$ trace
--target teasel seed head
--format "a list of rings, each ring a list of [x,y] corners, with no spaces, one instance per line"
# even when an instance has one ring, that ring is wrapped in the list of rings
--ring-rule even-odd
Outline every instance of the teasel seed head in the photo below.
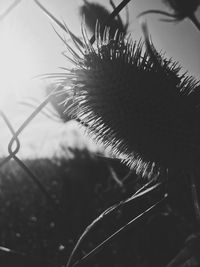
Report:
[[[197,81],[192,77],[180,73],[180,66],[165,58],[162,54],[157,52],[151,43],[151,49],[152,55],[142,42],[132,42],[130,38],[126,39],[122,36],[116,39],[110,39],[109,30],[105,29],[103,38],[97,28],[96,33],[96,45],[91,45],[84,31],[83,36],[85,45],[84,49],[79,47],[80,55],[70,48],[71,60],[74,64],[74,68],[67,71],[65,75],[61,75],[61,79],[66,89],[71,95],[73,102],[67,112],[87,126],[87,131],[98,141],[111,148],[114,153],[125,161],[130,167],[135,168],[138,173],[148,175],[163,169],[190,170],[195,164],[199,164],[200,158],[200,88]]]

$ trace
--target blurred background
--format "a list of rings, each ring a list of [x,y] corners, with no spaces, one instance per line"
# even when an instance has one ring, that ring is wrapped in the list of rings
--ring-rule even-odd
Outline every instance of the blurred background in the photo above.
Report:
[[[51,81],[37,76],[43,74],[60,72],[59,68],[70,64],[61,54],[65,49],[64,45],[55,32],[52,26],[62,34],[62,30],[42,12],[33,0],[22,0],[17,2],[15,8],[5,16],[3,15],[9,7],[14,1],[2,0],[0,3],[0,109],[5,113],[12,123],[16,130],[30,114],[35,109],[26,103],[33,103],[35,106],[43,100],[46,96],[46,89]],[[187,20],[180,23],[166,23],[159,21],[160,15],[149,15],[144,18],[147,22],[152,39],[157,49],[166,52],[166,56],[178,61],[183,67],[183,71],[187,71],[198,79],[200,78],[200,59],[199,52],[200,38],[194,26]],[[36,117],[20,136],[20,140],[22,145],[20,152],[21,157],[45,157],[53,154],[58,153],[61,142],[66,145],[90,146],[92,149],[96,149],[94,144],[81,136],[84,133],[79,130],[74,122],[67,123],[57,122],[39,113]],[[83,1],[79,0],[41,0],[41,2],[51,13],[61,21],[64,21],[71,31],[78,36],[81,36],[80,30],[81,26],[81,17],[79,12],[79,8]],[[138,39],[142,38],[141,26],[137,18],[139,13],[148,9],[160,8],[166,11],[166,7],[158,0],[132,0],[128,5],[129,17],[130,23],[128,30],[132,35],[133,39]],[[0,155],[6,155],[7,151],[7,144],[10,139],[9,131],[0,117]],[[104,0],[99,2],[111,11],[113,10],[108,0]],[[124,21],[126,20],[126,11],[122,10],[121,15]],[[121,1],[117,0],[115,2],[116,6]]]

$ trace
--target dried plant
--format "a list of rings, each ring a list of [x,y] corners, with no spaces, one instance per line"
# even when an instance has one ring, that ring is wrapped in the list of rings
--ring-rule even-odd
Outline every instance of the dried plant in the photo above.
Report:
[[[180,73],[180,66],[175,62],[165,59],[163,55],[156,52],[154,46],[150,44],[155,56],[151,56],[142,42],[137,43],[123,37],[119,39],[110,39],[109,30],[105,30],[103,38],[97,28],[96,37],[96,47],[92,46],[84,33],[85,47],[78,50],[83,54],[78,55],[74,50],[70,49],[72,56],[71,60],[74,64],[74,68],[66,72],[66,76],[60,75],[63,82],[67,79],[66,89],[72,94],[73,103],[67,111],[76,119],[80,119],[83,123],[88,125],[88,132],[98,141],[109,147],[131,167],[144,174],[148,173],[153,167],[158,171],[160,167],[181,169],[192,170],[194,162],[198,162],[200,139],[199,141],[200,128],[198,123],[200,115],[198,105],[197,96],[199,91],[198,82],[192,77]]]
[[[163,0],[164,3],[169,6],[172,10],[173,11],[172,16],[174,16],[174,19],[178,20],[182,20],[188,17],[190,17],[195,13],[197,9],[200,4],[200,1],[198,0],[194,0],[190,1],[186,0]]]
[[[181,21],[187,18],[191,20],[192,23],[196,26],[199,31],[200,29],[200,24],[195,14],[195,13],[200,5],[200,1],[198,0],[190,0],[192,1],[184,0],[163,0],[163,1],[172,11],[172,13],[169,13],[161,10],[157,10],[153,9],[154,10],[148,10],[143,12],[138,16],[140,17],[147,14],[151,14],[151,13],[164,15],[164,16],[170,18],[168,19],[161,19],[164,21],[172,22]]]
[[[61,39],[66,45],[67,51],[66,58],[73,64],[73,68],[69,69],[63,68],[65,72],[52,75],[65,89],[72,104],[65,110],[70,116],[78,121],[87,128],[87,132],[98,142],[103,143],[105,147],[111,148],[112,152],[138,173],[151,178],[162,170],[178,171],[189,174],[194,207],[198,223],[200,223],[200,209],[196,184],[196,178],[194,174],[199,165],[200,147],[200,128],[199,124],[200,114],[199,106],[200,86],[199,81],[186,73],[182,74],[180,65],[172,60],[165,58],[164,54],[156,50],[148,35],[147,27],[143,25],[145,41],[136,42],[119,30],[115,32],[115,28],[100,20],[95,29],[95,37],[90,41],[84,27],[82,27],[82,36],[83,42],[79,40],[64,26],[64,30],[69,33],[76,48],[72,48],[59,34]],[[143,12],[140,16],[151,13],[158,13],[170,17],[172,21],[178,21],[189,18],[199,30],[199,23],[194,14],[199,5],[199,1],[166,1],[173,11],[173,14],[158,10],[150,10]],[[85,6],[80,10],[86,17],[86,24],[92,32],[94,28],[94,19],[87,18],[89,7],[96,11],[95,15],[102,13],[101,18],[109,12],[98,4],[93,5],[84,0]],[[95,253],[101,247],[111,239],[112,235],[84,257],[83,261]],[[80,238],[70,258],[67,266],[71,266],[72,259],[82,239]],[[93,221],[92,227],[97,222]],[[115,26],[117,20],[113,20]],[[89,228],[84,234],[88,234]],[[103,27],[106,25],[111,27]]]
[[[87,125],[87,132],[98,142],[104,143],[105,147],[110,147],[112,151],[138,173],[145,175],[151,178],[162,169],[179,171],[189,174],[190,178],[195,212],[198,222],[200,222],[200,210],[194,173],[199,163],[200,148],[199,105],[199,81],[186,73],[182,74],[180,65],[171,59],[166,59],[163,54],[157,51],[148,36],[147,27],[143,27],[145,42],[135,42],[123,35],[119,36],[110,34],[109,29],[105,28],[103,34],[98,24],[95,33],[95,45],[91,44],[83,27],[82,30],[84,43],[81,47],[72,35],[73,41],[78,51],[76,51],[67,45],[67,48],[71,55],[70,60],[75,66],[59,76],[61,83],[66,84],[66,91],[71,93],[72,105],[67,110],[72,117],[80,121],[83,125]],[[84,261],[110,240],[111,236],[79,261]],[[76,246],[67,265],[70,265],[77,248]]]

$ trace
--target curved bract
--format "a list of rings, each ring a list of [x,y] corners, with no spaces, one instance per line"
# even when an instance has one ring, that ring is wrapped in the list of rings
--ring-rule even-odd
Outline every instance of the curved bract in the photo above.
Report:
[[[200,112],[199,101],[200,95],[198,83],[191,77],[179,74],[180,67],[170,60],[165,59],[163,55],[157,52],[151,43],[151,54],[142,42],[134,42],[123,37],[111,40],[107,29],[102,38],[97,28],[96,35],[96,45],[91,45],[84,32],[83,37],[85,45],[84,49],[79,48],[79,54],[70,49],[72,62],[74,62],[74,68],[67,71],[63,79],[66,84],[66,88],[72,96],[73,102],[68,110],[74,118],[79,119],[87,128],[88,132],[98,141],[102,142],[107,147],[111,147],[114,153],[120,157],[130,166],[142,174],[151,173],[153,168],[157,171],[162,167],[187,170],[193,168],[194,163],[200,160]]]
[[[162,10],[152,9],[145,11],[139,14],[138,17],[140,17],[149,14],[159,14],[169,18],[167,19],[162,19],[163,21],[170,22],[174,22],[181,21],[187,18],[193,23],[196,28],[200,31],[200,23],[195,14],[195,13],[200,5],[200,0],[190,0],[192,1],[184,0],[163,0],[163,1],[172,11],[172,13],[169,13]]]
[[[199,5],[200,5],[200,1],[198,0],[189,0],[191,1],[185,0],[163,0],[163,2],[167,4],[173,11],[173,13],[174,17],[178,20],[181,20],[187,17],[189,17],[193,15],[196,11]]]

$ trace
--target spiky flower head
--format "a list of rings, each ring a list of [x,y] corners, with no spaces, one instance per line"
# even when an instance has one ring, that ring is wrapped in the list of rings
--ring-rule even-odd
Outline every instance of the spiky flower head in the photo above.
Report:
[[[97,30],[96,39],[96,46],[91,45],[84,33],[85,46],[83,50],[76,44],[81,55],[70,49],[72,55],[71,60],[74,64],[74,68],[61,75],[68,91],[72,95],[73,103],[67,111],[71,113],[75,119],[80,120],[87,128],[88,132],[98,141],[102,142],[107,147],[111,147],[113,152],[118,156],[124,159],[127,164],[142,173],[148,173],[153,167],[157,170],[163,168],[190,169],[200,161],[200,113],[199,100],[200,94],[198,84],[193,78],[178,74],[181,68],[157,52],[153,46],[151,50],[154,56],[146,50],[142,42],[134,42],[123,37],[110,40],[109,31],[106,30],[103,39]]]

